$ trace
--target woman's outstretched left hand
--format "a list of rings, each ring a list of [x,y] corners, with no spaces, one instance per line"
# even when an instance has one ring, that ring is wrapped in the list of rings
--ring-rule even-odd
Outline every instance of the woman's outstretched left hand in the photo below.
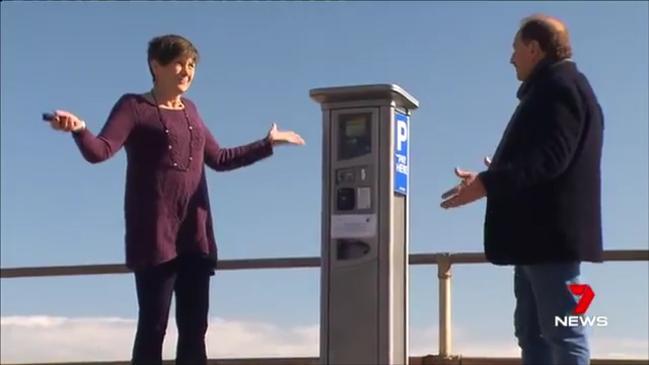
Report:
[[[282,131],[278,130],[277,124],[273,123],[267,137],[269,139],[273,146],[278,145],[287,144],[300,145],[304,145],[305,143],[304,139],[298,134],[293,131]]]

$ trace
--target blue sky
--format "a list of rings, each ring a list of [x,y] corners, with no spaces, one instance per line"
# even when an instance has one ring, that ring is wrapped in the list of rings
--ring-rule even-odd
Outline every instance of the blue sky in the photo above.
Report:
[[[123,151],[107,162],[92,166],[82,159],[70,136],[54,132],[39,120],[40,113],[58,108],[70,110],[86,120],[92,131],[99,131],[113,105],[124,92],[145,92],[152,86],[146,63],[146,42],[159,34],[178,33],[192,40],[202,55],[189,96],[220,143],[230,147],[263,137],[273,121],[304,136],[307,146],[277,149],[273,158],[230,173],[207,173],[217,239],[222,259],[315,256],[320,254],[321,122],[320,107],[308,97],[309,88],[374,83],[397,83],[421,102],[411,119],[411,252],[481,252],[484,201],[458,210],[445,211],[439,208],[440,194],[454,184],[453,167],[480,170],[483,156],[492,154],[515,105],[518,83],[509,61],[513,36],[522,17],[541,11],[565,20],[571,32],[575,60],[595,88],[606,117],[603,175],[603,229],[606,249],[648,249],[648,227],[648,67],[648,7],[646,2],[434,2],[280,2],[276,3],[128,2],[1,2],[1,267],[123,263],[123,195],[126,159]],[[279,329],[318,326],[319,278],[318,270],[289,270],[218,272],[212,284],[210,314],[220,320],[272,325]],[[2,280],[1,312],[3,319],[40,315],[64,318],[136,318],[134,283],[130,275]],[[593,329],[594,354],[648,356],[648,267],[646,263],[584,265],[585,279],[597,293],[590,312],[609,316],[609,327]],[[455,266],[453,294],[457,351],[466,353],[492,341],[515,348],[512,325],[513,297],[511,268],[486,265]],[[429,340],[412,352],[436,352],[437,290],[435,266],[411,268],[411,334]],[[128,349],[112,356],[128,359]],[[3,353],[12,343],[2,340]],[[306,339],[308,349],[318,349]]]

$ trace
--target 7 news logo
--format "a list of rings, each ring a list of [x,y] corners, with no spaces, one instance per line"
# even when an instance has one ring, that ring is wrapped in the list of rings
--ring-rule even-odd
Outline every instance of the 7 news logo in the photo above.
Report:
[[[591,287],[587,284],[569,284],[568,288],[574,296],[579,297],[579,299],[571,315],[567,316],[555,316],[554,323],[555,327],[561,326],[566,327],[589,326],[605,327],[608,326],[608,318],[605,316],[586,316],[585,314],[594,298],[595,294]]]

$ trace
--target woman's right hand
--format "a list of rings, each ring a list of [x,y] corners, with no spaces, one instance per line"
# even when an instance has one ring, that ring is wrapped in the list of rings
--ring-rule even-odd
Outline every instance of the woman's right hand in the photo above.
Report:
[[[55,118],[50,122],[52,129],[59,130],[69,132],[77,132],[85,129],[85,122],[73,114],[67,111],[61,110],[56,110],[54,114],[55,114]]]

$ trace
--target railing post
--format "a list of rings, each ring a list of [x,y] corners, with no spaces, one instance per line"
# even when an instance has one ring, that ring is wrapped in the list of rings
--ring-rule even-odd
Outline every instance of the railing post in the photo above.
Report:
[[[437,262],[439,285],[439,357],[443,359],[451,357],[452,347],[451,308],[451,257],[449,253],[444,253],[437,256]]]

